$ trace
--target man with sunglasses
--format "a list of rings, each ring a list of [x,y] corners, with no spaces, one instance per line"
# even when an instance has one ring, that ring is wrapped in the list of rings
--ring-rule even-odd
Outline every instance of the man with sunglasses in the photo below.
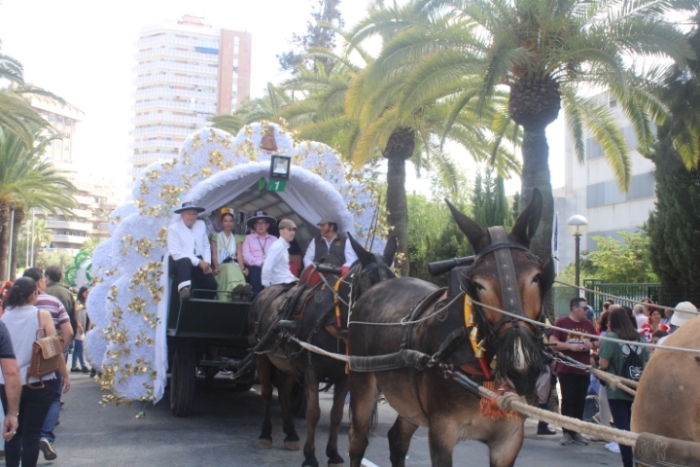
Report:
[[[279,232],[280,236],[271,246],[268,251],[262,267],[262,285],[266,287],[271,285],[292,283],[298,280],[292,273],[290,269],[290,263],[288,249],[295,236],[296,230],[296,226],[294,222],[289,219],[282,219],[279,223]]]

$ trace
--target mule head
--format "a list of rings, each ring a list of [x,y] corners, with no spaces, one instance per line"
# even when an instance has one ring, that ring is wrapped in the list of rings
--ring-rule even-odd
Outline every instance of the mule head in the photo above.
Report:
[[[504,310],[522,317],[538,321],[542,317],[544,296],[551,286],[554,278],[554,270],[551,261],[545,265],[527,249],[538,227],[542,211],[542,195],[535,189],[530,203],[519,216],[511,232],[507,234],[499,228],[484,229],[449,203],[450,210],[461,231],[466,235],[476,254],[474,264],[461,279],[466,292],[475,300],[487,306],[475,306],[481,336],[486,338],[487,347],[497,358],[496,373],[510,384],[519,394],[526,395],[534,393],[537,378],[546,366],[540,331],[530,323],[503,314],[488,307]]]
[[[349,274],[353,277],[353,281],[357,281],[358,287],[356,298],[372,286],[379,282],[396,277],[391,268],[397,249],[397,241],[395,236],[390,237],[387,241],[384,251],[382,255],[368,251],[354,239],[354,238],[348,231],[347,235],[353,249],[358,257],[358,262],[353,265]]]

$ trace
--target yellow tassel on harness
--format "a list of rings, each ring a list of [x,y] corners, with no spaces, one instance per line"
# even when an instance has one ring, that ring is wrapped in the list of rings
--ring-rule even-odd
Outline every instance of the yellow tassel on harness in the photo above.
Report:
[[[472,330],[469,335],[470,343],[475,356],[481,368],[482,372],[487,380],[491,380],[491,374],[484,356],[483,346],[479,344],[478,328],[475,326],[473,314],[473,308],[471,298],[465,294],[464,305],[464,323],[467,328],[472,327]]]
[[[339,297],[338,299],[339,290],[341,286],[342,282],[342,278],[339,278],[332,289],[336,292],[333,296],[335,307],[335,312],[336,324],[339,329],[342,329],[342,318]]]

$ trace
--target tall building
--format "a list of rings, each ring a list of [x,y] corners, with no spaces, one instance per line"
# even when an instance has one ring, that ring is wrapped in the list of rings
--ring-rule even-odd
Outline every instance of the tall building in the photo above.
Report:
[[[139,35],[136,58],[133,129],[132,133],[131,180],[144,168],[154,161],[172,159],[188,135],[201,127],[208,125],[207,118],[216,114],[229,114],[250,95],[251,50],[252,34],[224,29],[216,29],[205,23],[204,18],[186,15],[176,22],[166,22],[143,29]]]
[[[85,116],[83,112],[69,104],[58,104],[47,99],[34,98],[30,103],[49,123],[53,127],[54,133],[61,137],[48,145],[43,156],[58,168],[64,171],[63,176],[70,180],[76,187],[74,196],[79,206],[70,213],[63,213],[52,215],[35,210],[32,214],[33,218],[46,220],[46,226],[52,235],[52,243],[43,247],[51,249],[67,250],[76,254],[87,239],[103,239],[109,237],[108,225],[109,215],[121,202],[122,187],[113,180],[98,179],[79,170],[74,160],[76,140],[79,134],[78,126]]]
[[[585,136],[585,162],[580,164],[575,154],[572,137],[567,133],[565,137],[565,187],[554,190],[555,202],[555,210],[558,214],[559,250],[560,270],[574,262],[574,237],[566,230],[566,222],[573,214],[581,214],[588,219],[588,231],[581,239],[581,250],[593,251],[597,248],[593,236],[610,237],[621,241],[620,231],[633,232],[638,231],[648,219],[649,212],[654,209],[655,191],[654,164],[637,151],[637,143],[634,131],[614,96],[604,92],[596,98],[609,107],[620,126],[630,151],[629,155],[632,177],[628,192],[622,193],[619,189],[612,170],[601,149],[589,132]]]
[[[47,99],[33,98],[31,102],[32,107],[48,121],[53,128],[56,134],[60,135],[62,140],[57,139],[50,143],[44,154],[51,162],[58,166],[73,164],[74,147],[74,143],[77,131],[77,124],[84,119],[84,113],[80,110],[68,104],[62,105]]]

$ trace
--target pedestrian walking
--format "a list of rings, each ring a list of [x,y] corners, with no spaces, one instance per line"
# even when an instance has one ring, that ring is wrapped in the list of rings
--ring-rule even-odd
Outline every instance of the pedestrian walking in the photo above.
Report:
[[[60,382],[53,373],[43,378],[43,387],[39,384],[39,379],[26,375],[31,361],[32,347],[38,333],[48,337],[57,335],[50,312],[37,309],[38,291],[36,282],[31,277],[23,277],[16,280],[7,299],[7,309],[0,319],[8,329],[20,372],[20,380],[23,384],[19,406],[18,427],[15,435],[5,442],[6,467],[18,467],[20,463],[24,467],[33,467],[37,465],[42,428],[57,391],[67,392],[71,386],[64,359],[60,359],[61,365],[59,370],[63,377]],[[6,394],[2,392],[3,405],[7,408]],[[0,379],[1,384],[5,384],[5,379]]]

